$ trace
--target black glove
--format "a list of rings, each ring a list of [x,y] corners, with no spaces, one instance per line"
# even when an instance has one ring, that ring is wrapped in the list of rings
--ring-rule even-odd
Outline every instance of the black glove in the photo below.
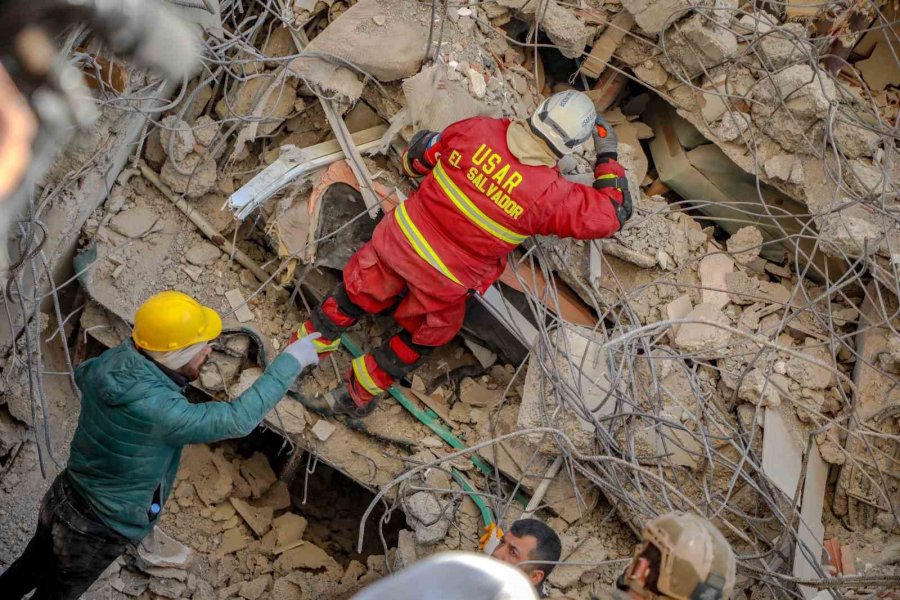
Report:
[[[623,199],[622,203],[620,204],[613,202],[616,208],[617,217],[620,223],[620,229],[624,226],[625,222],[630,219],[633,213],[633,207],[632,200],[627,181],[625,178],[624,186],[621,188]]]
[[[440,135],[436,132],[425,130],[421,130],[411,137],[410,145],[405,154],[403,167],[406,174],[412,177],[421,177],[428,174],[435,165],[426,159],[425,154],[435,137]]]
[[[633,205],[627,178],[621,166],[616,163],[616,168],[610,169],[600,169],[600,166],[615,160],[605,155],[598,158],[598,164],[595,170],[595,180],[592,186],[596,189],[612,188],[618,190],[622,196],[621,202],[614,198],[610,199],[616,211],[621,230],[625,223],[633,215]],[[596,171],[604,171],[599,174]],[[620,172],[623,175],[615,175]],[[609,173],[611,169],[613,172]]]

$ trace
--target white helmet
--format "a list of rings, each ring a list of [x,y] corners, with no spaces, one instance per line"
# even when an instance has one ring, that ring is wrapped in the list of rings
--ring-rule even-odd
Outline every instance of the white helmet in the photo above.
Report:
[[[560,156],[570,154],[580,145],[591,137],[596,117],[596,109],[590,98],[584,93],[574,90],[568,90],[553,95],[546,99],[537,107],[530,120],[531,130],[542,139]]]

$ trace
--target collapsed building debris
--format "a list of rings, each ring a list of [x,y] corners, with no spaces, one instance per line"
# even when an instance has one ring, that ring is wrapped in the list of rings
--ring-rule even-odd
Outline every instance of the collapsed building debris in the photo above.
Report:
[[[155,292],[176,287],[221,312],[227,329],[190,393],[194,401],[231,400],[249,387],[333,282],[349,256],[415,187],[398,175],[396,152],[420,128],[439,130],[460,119],[480,115],[526,118],[548,92],[583,88],[616,129],[636,214],[614,238],[595,242],[535,237],[513,255],[503,277],[470,307],[463,336],[435,354],[361,426],[320,418],[286,396],[263,423],[285,450],[235,444],[187,447],[171,500],[156,533],[109,569],[95,597],[227,599],[346,597],[373,580],[440,550],[475,550],[482,527],[493,520],[506,525],[530,507],[562,535],[564,561],[547,582],[551,597],[587,598],[612,582],[645,520],[668,510],[692,510],[711,517],[737,550],[742,598],[869,594],[896,586],[900,564],[886,552],[900,535],[900,425],[897,256],[898,159],[895,6],[889,3],[773,3],[601,0],[572,5],[555,1],[424,4],[408,0],[271,1],[249,8],[222,1],[220,20],[206,28],[210,73],[194,80],[146,131],[127,170],[124,151],[109,169],[102,205],[91,188],[79,199],[75,189],[89,175],[69,157],[48,176],[37,209],[77,215],[51,231],[81,231],[74,272],[49,267],[77,250],[60,242],[46,263],[36,248],[12,275],[20,292],[5,295],[11,329],[0,319],[0,510],[7,510],[17,482],[54,453],[52,417],[77,409],[42,389],[44,374],[69,372],[71,363],[125,340],[137,304]],[[390,336],[395,325],[379,316],[345,338],[343,348],[299,384],[304,394],[334,389],[363,337],[371,347]],[[566,178],[590,183],[592,150],[582,149],[559,163]],[[369,520],[360,508],[375,507],[374,492],[383,517]],[[0,560],[16,554],[7,543]]]

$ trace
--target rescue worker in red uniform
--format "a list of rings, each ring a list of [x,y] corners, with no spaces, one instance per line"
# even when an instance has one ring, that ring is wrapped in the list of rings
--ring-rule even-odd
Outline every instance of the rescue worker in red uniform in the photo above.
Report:
[[[553,235],[583,239],[607,238],[618,232],[631,215],[632,207],[623,168],[617,162],[617,142],[614,131],[597,113],[587,95],[570,89],[545,99],[528,121],[476,117],[454,123],[440,133],[428,131],[417,132],[402,158],[404,171],[411,177],[424,177],[417,191],[378,224],[371,239],[351,257],[343,273],[343,280],[312,313],[294,336],[322,333],[315,342],[321,358],[338,348],[340,335],[364,315],[382,312],[396,305],[392,316],[403,329],[379,348],[354,360],[341,389],[301,400],[308,408],[325,415],[344,414],[362,418],[374,408],[377,400],[393,383],[413,370],[432,349],[451,341],[463,324],[468,295],[484,292],[504,271],[508,254],[531,235]],[[577,184],[562,177],[556,162],[593,137],[597,156],[594,186]]]

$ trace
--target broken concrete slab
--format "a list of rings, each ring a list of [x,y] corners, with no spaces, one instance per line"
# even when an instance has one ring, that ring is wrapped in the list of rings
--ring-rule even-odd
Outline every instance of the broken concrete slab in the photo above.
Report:
[[[187,587],[185,583],[174,579],[169,579],[151,578],[149,582],[149,591],[156,596],[164,598],[177,599],[181,598],[185,592]]]
[[[732,334],[720,326],[730,326],[730,320],[717,306],[710,304],[699,304],[685,318],[687,322],[682,324],[675,338],[674,344],[682,350],[696,355],[700,358],[716,358],[728,352],[727,346]]]
[[[281,547],[301,539],[307,527],[307,519],[299,515],[288,512],[274,519],[272,524],[276,534],[276,547]]]
[[[191,126],[187,123],[174,115],[168,115],[160,122],[160,142],[165,153],[175,161],[179,163],[183,162],[188,155],[194,151],[195,139]]]
[[[460,82],[449,80],[446,66],[436,64],[425,68],[402,83],[402,89],[406,100],[407,120],[416,129],[427,129],[435,131],[441,131],[451,124],[463,119],[479,116],[501,116],[498,109],[473,98]]]
[[[199,241],[188,248],[184,255],[185,260],[193,265],[201,267],[209,266],[222,257],[222,251],[216,246],[206,241]]]
[[[686,318],[693,308],[689,294],[684,294],[666,305],[666,317],[670,320],[678,320]],[[673,339],[677,334],[680,327],[680,323],[674,323],[669,337]]]
[[[240,527],[235,527],[224,531],[221,542],[218,548],[218,553],[224,556],[238,551],[247,547],[253,539]]]
[[[242,292],[236,288],[225,292],[225,296],[231,307],[234,311],[235,317],[242,323],[253,321],[255,317],[253,313],[247,305]]]
[[[610,359],[603,347],[604,337],[601,333],[582,327],[573,326],[550,334],[553,345],[547,349],[548,356],[541,356],[539,351],[534,353],[529,362],[518,420],[519,428],[528,428],[554,426],[559,427],[569,436],[578,448],[585,449],[589,448],[595,436],[595,424],[573,408],[583,401],[587,409],[597,420],[615,411],[616,403],[609,377]],[[546,452],[557,453],[561,450],[548,439],[541,448]],[[552,423],[546,423],[546,415],[556,414]],[[562,402],[568,410],[554,410]],[[544,375],[544,369],[553,374],[550,378]],[[552,383],[558,377],[559,383]]]
[[[554,0],[550,0],[542,5],[541,28],[564,56],[571,58],[581,57],[592,33],[591,29],[569,9],[562,6]]]
[[[150,579],[142,574],[133,571],[128,569],[122,569],[117,575],[112,578],[110,585],[113,589],[127,596],[134,597],[138,597],[146,591],[150,583]]]
[[[737,37],[731,30],[718,26],[704,15],[697,13],[678,23],[664,34],[665,47],[674,62],[683,69],[686,76],[690,78],[709,70],[734,56],[738,50]]]
[[[726,276],[734,270],[734,261],[727,255],[720,253],[711,253],[704,256],[698,264],[698,274],[703,288],[701,292],[702,303],[709,304],[721,309],[727,305],[729,300],[726,283]]]
[[[238,498],[230,498],[229,500],[232,504],[237,512],[258,537],[262,537],[271,527],[273,519],[273,509],[270,507],[255,507]]]
[[[433,545],[443,540],[449,529],[450,523],[448,518],[451,507],[443,507],[433,493],[423,491],[413,494],[405,499],[407,523],[414,529],[417,543],[424,545]]]
[[[473,354],[484,369],[490,368],[497,360],[497,354],[485,347],[469,339],[465,339],[464,341],[466,345]]]
[[[769,375],[761,369],[754,369],[749,372],[744,374],[738,389],[738,398],[759,406],[778,407],[781,403],[782,392],[786,395],[789,393],[787,389],[780,391],[772,380],[775,375]]]
[[[460,383],[460,400],[470,407],[490,409],[502,400],[502,390],[490,390],[471,378],[466,377]]]
[[[214,452],[204,445],[191,445],[184,448],[182,456],[181,468],[189,478],[199,498],[208,505],[216,505],[225,500],[231,493],[233,486],[232,467],[220,451]]]
[[[647,33],[654,34],[661,33],[666,27],[686,14],[693,4],[690,0],[622,0],[621,5],[633,15],[638,26]]]
[[[209,192],[215,187],[217,178],[217,165],[211,157],[194,152],[188,155],[181,163],[175,163],[171,157],[164,162],[159,175],[160,180],[176,194],[183,194],[190,198],[200,198]]]
[[[289,490],[287,484],[282,481],[276,481],[261,498],[255,501],[255,505],[259,507],[270,507],[274,511],[278,511],[290,508],[292,504]]]
[[[270,573],[249,581],[242,582],[239,592],[240,597],[246,600],[259,600],[271,586],[273,579]]]
[[[320,442],[326,442],[336,429],[336,426],[331,423],[326,419],[320,418],[312,427],[311,431]]]
[[[134,208],[120,212],[111,218],[109,225],[112,230],[128,238],[136,239],[142,237],[151,231],[157,223],[159,219],[159,214],[147,207],[139,206]]]
[[[761,251],[763,242],[763,236],[759,229],[753,226],[747,226],[739,229],[726,241],[726,246],[734,261],[745,266],[758,257]]]
[[[287,574],[295,571],[299,569],[316,571],[322,569],[329,571],[338,571],[340,567],[329,554],[314,544],[308,542],[285,552],[275,561],[275,569],[278,574]]]
[[[266,455],[260,452],[255,452],[247,459],[240,462],[240,473],[250,486],[251,492],[253,498],[259,498],[276,482],[277,478],[272,468]]]
[[[426,57],[428,31],[428,11],[423,5],[407,0],[362,0],[351,7],[306,46],[305,55],[291,61],[287,67],[290,72],[338,99],[353,102],[362,94],[362,84],[353,71],[341,65],[340,60],[347,61],[356,68],[384,82],[399,80],[417,73]],[[393,15],[383,26],[378,26],[372,18],[387,14]],[[332,59],[317,57],[316,52]]]
[[[582,575],[600,566],[589,563],[599,563],[605,560],[608,554],[602,541],[594,537],[588,537],[577,544],[574,550],[563,554],[563,562],[554,569],[548,580],[552,585],[561,589],[566,589],[578,582]],[[566,561],[577,563],[588,563],[567,566]]]
[[[194,553],[190,548],[179,542],[164,532],[156,526],[149,535],[145,537],[137,547],[137,556],[141,564],[156,568],[165,568],[185,570],[189,568]]]
[[[819,558],[822,554],[824,531],[823,518],[826,487],[829,469],[819,452],[818,445],[814,443],[807,463],[800,509],[800,522],[798,526],[798,541],[794,551],[793,575],[802,579],[819,579],[821,566]],[[809,586],[799,586],[806,600],[813,598],[820,590]]]
[[[596,78],[603,72],[614,53],[625,37],[635,24],[635,17],[629,11],[620,11],[611,21],[605,30],[595,41],[590,53],[580,67],[580,71],[587,76]]]
[[[770,406],[765,409],[765,418],[762,455],[762,467],[763,471],[773,484],[783,492],[787,498],[794,498],[802,473],[803,449],[787,423],[794,418],[789,416],[784,406],[775,408]]]
[[[766,297],[760,289],[760,282],[755,278],[748,275],[743,271],[736,271],[725,275],[725,284],[728,291],[729,300],[735,304],[742,305],[750,305],[755,303]]]
[[[807,338],[811,343],[803,348],[801,356],[792,356],[787,362],[786,374],[804,388],[816,390],[824,389],[832,385],[834,378],[833,370],[828,366],[833,364],[834,358],[828,349]]]

